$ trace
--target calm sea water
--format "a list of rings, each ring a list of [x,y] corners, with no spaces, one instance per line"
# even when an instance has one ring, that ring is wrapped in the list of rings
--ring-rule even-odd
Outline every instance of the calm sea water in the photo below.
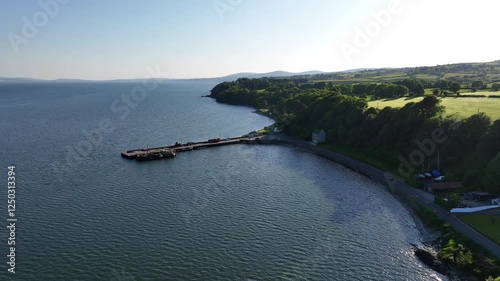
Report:
[[[0,280],[260,280],[433,280],[439,277],[413,257],[409,243],[418,243],[420,238],[414,222],[406,209],[377,183],[327,160],[290,147],[237,145],[181,153],[174,159],[141,163],[120,158],[120,152],[129,149],[240,135],[271,124],[272,120],[253,113],[250,108],[219,104],[208,98],[201,98],[216,84],[204,82],[170,82],[126,100],[138,83],[93,83],[0,85],[0,169],[3,189],[0,207],[3,213],[0,247]],[[16,165],[17,198],[16,259],[16,275],[7,274],[7,167],[10,163]]]

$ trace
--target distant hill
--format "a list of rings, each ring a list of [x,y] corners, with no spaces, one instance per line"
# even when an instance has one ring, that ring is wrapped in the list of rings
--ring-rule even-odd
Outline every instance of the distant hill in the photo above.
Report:
[[[233,74],[226,76],[218,78],[211,78],[214,79],[222,79],[225,81],[230,81],[235,80],[239,78],[253,78],[274,77],[285,77],[300,76],[304,76],[315,75],[325,73],[325,72],[314,70],[310,71],[296,73],[283,71],[276,71],[264,73],[241,73]]]
[[[30,78],[14,77],[0,77],[0,83],[10,83],[15,82],[22,83],[37,82],[41,82],[46,80]]]
[[[373,83],[401,81],[407,78],[412,78],[433,81],[443,79],[454,81],[463,84],[469,84],[476,80],[480,80],[488,84],[500,82],[500,60],[486,63],[463,63],[433,66],[397,68],[364,68],[347,70],[335,72],[324,72],[315,70],[295,73],[294,72],[278,71],[263,73],[237,73],[221,77],[211,78],[176,79],[162,78],[159,80],[166,81],[203,81],[220,83],[226,81],[233,81],[239,78],[287,77],[303,78],[313,81],[322,81],[336,83],[361,83],[359,82]],[[143,79],[121,79],[102,81],[85,80],[75,79],[65,79],[47,80],[28,78],[18,78],[0,77],[0,83],[15,83],[44,82],[69,83],[80,82],[142,82]]]
[[[72,79],[60,78],[62,79],[50,80],[43,80],[46,81],[62,83],[67,83],[84,82],[93,82],[93,80],[76,79]]]
[[[265,73],[238,73],[225,76],[221,77],[209,78],[198,78],[180,79],[160,78],[160,80],[167,81],[211,81],[215,82],[232,81],[236,80],[239,78],[252,78],[275,77],[281,77],[302,76],[317,75],[325,72],[320,71],[312,70],[314,71],[309,71],[297,73],[282,71],[276,71]],[[110,80],[100,81],[77,79],[69,79],[63,78],[52,80],[48,80],[29,78],[24,78],[0,77],[0,83],[5,82],[11,83],[14,82],[22,83],[35,82],[50,82],[63,83],[86,82],[142,82],[143,79],[116,79]]]
[[[86,82],[93,82],[93,80],[73,79],[66,79],[64,78],[52,80],[38,79],[34,78],[14,77],[0,77],[0,83],[43,83],[48,82],[65,83]]]
[[[463,63],[443,65],[418,67],[396,68],[363,69],[357,70],[311,75],[308,79],[312,81],[319,81],[337,83],[370,83],[391,82],[400,81],[409,78],[424,80],[428,81],[445,80],[454,81],[466,86],[472,84],[472,82],[479,80],[486,84],[498,83],[500,80],[500,61],[495,61],[484,63]]]

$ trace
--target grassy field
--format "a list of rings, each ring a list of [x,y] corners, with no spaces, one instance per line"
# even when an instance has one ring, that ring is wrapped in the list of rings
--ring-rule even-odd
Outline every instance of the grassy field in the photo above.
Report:
[[[500,60],[487,63],[468,63],[445,65],[441,65],[429,67],[384,68],[378,69],[363,69],[346,72],[323,73],[319,75],[314,75],[307,78],[311,82],[331,82],[335,84],[348,83],[348,84],[359,83],[375,83],[400,81],[407,78],[414,79],[419,79],[429,81],[435,81],[443,79],[459,82],[463,88],[468,87],[474,82],[478,80],[482,81],[490,87],[492,83],[496,83],[500,82]]]
[[[480,91],[472,92],[472,90],[470,89],[461,89],[460,92],[461,95],[483,95],[487,96],[494,95],[500,95],[500,92],[498,91]],[[432,94],[432,90],[431,88],[431,92]],[[427,91],[426,92],[427,94]]]
[[[500,119],[500,98],[484,98],[480,97],[476,98],[472,97],[457,98],[453,97],[447,97],[445,98],[441,98],[441,103],[445,108],[447,115],[457,114],[460,117],[465,118],[470,116],[479,112],[483,112],[491,117],[493,120]],[[379,100],[370,101],[369,106],[381,109],[388,106],[393,107],[402,107],[409,102],[420,102],[424,97],[411,98],[407,97],[402,97],[404,98]]]
[[[492,240],[500,244],[500,215],[493,216],[483,215],[468,215],[466,216],[460,216],[460,219],[486,236]]]

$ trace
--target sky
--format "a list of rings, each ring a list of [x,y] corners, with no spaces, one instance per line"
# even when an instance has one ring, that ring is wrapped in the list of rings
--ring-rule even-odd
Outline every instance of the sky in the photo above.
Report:
[[[294,72],[317,70],[328,72],[362,68],[430,66],[464,62],[486,62],[500,59],[500,47],[498,13],[500,1],[494,0],[456,1],[406,0],[178,0],[26,0],[20,1],[0,0],[0,77],[27,77],[45,79],[69,78],[95,80],[142,78],[149,75],[148,69],[156,69],[157,76],[165,78],[189,78],[218,77],[241,72],[267,72],[279,70]]]

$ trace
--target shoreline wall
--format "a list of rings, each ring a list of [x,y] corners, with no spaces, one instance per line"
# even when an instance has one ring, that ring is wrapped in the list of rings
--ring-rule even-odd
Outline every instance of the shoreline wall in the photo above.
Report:
[[[259,144],[270,145],[280,145],[298,147],[304,150],[337,163],[343,166],[361,174],[382,185],[402,203],[413,211],[417,206],[415,201],[413,188],[398,180],[391,174],[385,171],[360,161],[347,156],[315,145],[305,141],[300,140],[281,134],[273,134],[259,140]]]
[[[280,136],[282,135],[260,140],[260,144],[269,144],[289,146],[299,147],[307,151],[330,160],[357,172],[373,180],[378,182],[393,191],[388,182],[386,175],[388,175],[385,171],[381,170],[363,162],[354,159],[336,152],[319,147],[305,141],[297,140],[290,137]]]
[[[468,237],[496,257],[500,257],[500,245],[480,233],[462,221],[453,214],[437,205],[434,201],[427,200],[418,194],[416,190],[401,180],[389,173],[365,163],[333,151],[318,147],[310,143],[303,141],[281,134],[273,134],[260,139],[256,143],[264,145],[281,145],[298,147],[307,151],[335,162],[361,174],[381,184],[405,206],[409,209],[410,213],[417,211],[420,204],[430,209],[439,217],[448,223],[457,231]],[[416,216],[420,222],[422,221]]]

